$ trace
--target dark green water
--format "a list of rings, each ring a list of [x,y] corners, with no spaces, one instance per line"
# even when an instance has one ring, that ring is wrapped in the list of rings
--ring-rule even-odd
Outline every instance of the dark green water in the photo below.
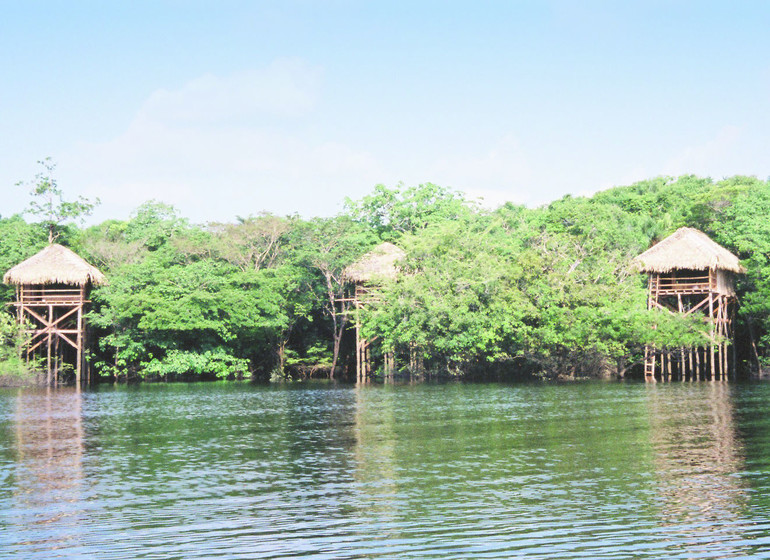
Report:
[[[99,558],[536,558],[770,558],[770,384],[729,384],[704,382],[648,385],[611,383],[555,385],[434,385],[361,387],[326,385],[256,387],[245,384],[183,384],[111,388],[79,394],[73,391],[0,390],[0,559]]]

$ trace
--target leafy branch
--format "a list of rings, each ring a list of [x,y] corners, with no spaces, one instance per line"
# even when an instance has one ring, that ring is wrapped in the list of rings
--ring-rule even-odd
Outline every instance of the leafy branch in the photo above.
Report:
[[[37,173],[31,185],[30,195],[33,197],[25,213],[40,217],[48,232],[49,243],[53,243],[61,234],[56,230],[60,225],[74,219],[82,223],[87,216],[91,215],[95,207],[101,203],[97,197],[93,202],[81,196],[75,201],[65,201],[62,191],[53,175],[57,164],[49,157],[37,162],[44,169]],[[17,186],[30,186],[22,181],[17,183]]]

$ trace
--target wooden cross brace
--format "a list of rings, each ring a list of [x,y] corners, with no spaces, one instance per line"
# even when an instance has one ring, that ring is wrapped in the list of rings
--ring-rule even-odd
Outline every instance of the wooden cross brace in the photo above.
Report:
[[[27,352],[31,353],[42,344],[47,341],[44,335],[52,334],[59,337],[75,349],[79,348],[79,344],[65,335],[77,335],[80,329],[65,329],[59,328],[62,322],[69,318],[79,311],[82,306],[76,306],[51,322],[43,316],[33,310],[28,306],[23,306],[22,311],[30,316],[42,325],[44,328],[35,329],[31,338]]]
[[[703,307],[709,302],[709,298],[707,296],[699,303],[684,313],[685,316],[689,315]],[[651,300],[651,304],[655,307],[667,311],[672,315],[680,315],[677,312],[655,300]]]

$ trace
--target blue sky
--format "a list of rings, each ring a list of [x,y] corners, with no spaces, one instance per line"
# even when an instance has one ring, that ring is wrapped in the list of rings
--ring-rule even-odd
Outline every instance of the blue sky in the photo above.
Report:
[[[171,203],[194,222],[225,221],[262,211],[328,216],[340,211],[345,197],[361,198],[377,184],[433,182],[460,190],[494,205],[506,200],[535,206],[567,194],[585,194],[655,176],[692,173],[717,178],[738,174],[770,176],[770,51],[766,37],[770,16],[769,2],[565,2],[518,2],[210,1],[56,2],[0,0],[0,184],[4,194],[0,215],[7,216],[27,206],[27,190],[14,184],[34,177],[39,159],[50,156],[58,163],[56,177],[68,196],[99,197],[103,202],[93,219],[124,218],[148,198]]]

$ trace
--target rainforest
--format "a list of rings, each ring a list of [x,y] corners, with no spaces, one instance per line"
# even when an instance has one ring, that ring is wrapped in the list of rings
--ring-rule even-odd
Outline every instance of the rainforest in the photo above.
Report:
[[[741,375],[758,375],[770,361],[770,182],[740,175],[723,179],[682,176],[660,177],[582,197],[567,196],[535,209],[508,203],[493,210],[453,189],[432,184],[379,186],[360,200],[345,200],[343,212],[333,217],[278,216],[252,208],[230,223],[192,223],[168,204],[148,200],[126,220],[109,220],[87,227],[75,219],[90,209],[88,201],[65,203],[59,190],[41,206],[33,188],[29,213],[0,217],[0,270],[4,272],[44,248],[53,237],[105,273],[109,284],[93,288],[88,319],[91,343],[89,359],[98,378],[112,381],[233,379],[278,380],[323,377],[350,379],[355,377],[354,321],[347,300],[353,290],[343,271],[383,240],[394,244],[406,252],[398,277],[373,286],[378,303],[361,310],[363,334],[394,355],[398,373],[416,378],[445,377],[468,379],[561,378],[639,376],[645,345],[674,348],[692,343],[704,330],[703,322],[647,309],[646,277],[632,266],[632,259],[681,226],[697,228],[740,258],[747,272],[737,278],[738,306],[735,343]],[[20,358],[24,339],[10,311],[0,314],[0,370],[20,373],[27,367]],[[2,286],[0,296],[5,304],[14,300],[14,288]]]

